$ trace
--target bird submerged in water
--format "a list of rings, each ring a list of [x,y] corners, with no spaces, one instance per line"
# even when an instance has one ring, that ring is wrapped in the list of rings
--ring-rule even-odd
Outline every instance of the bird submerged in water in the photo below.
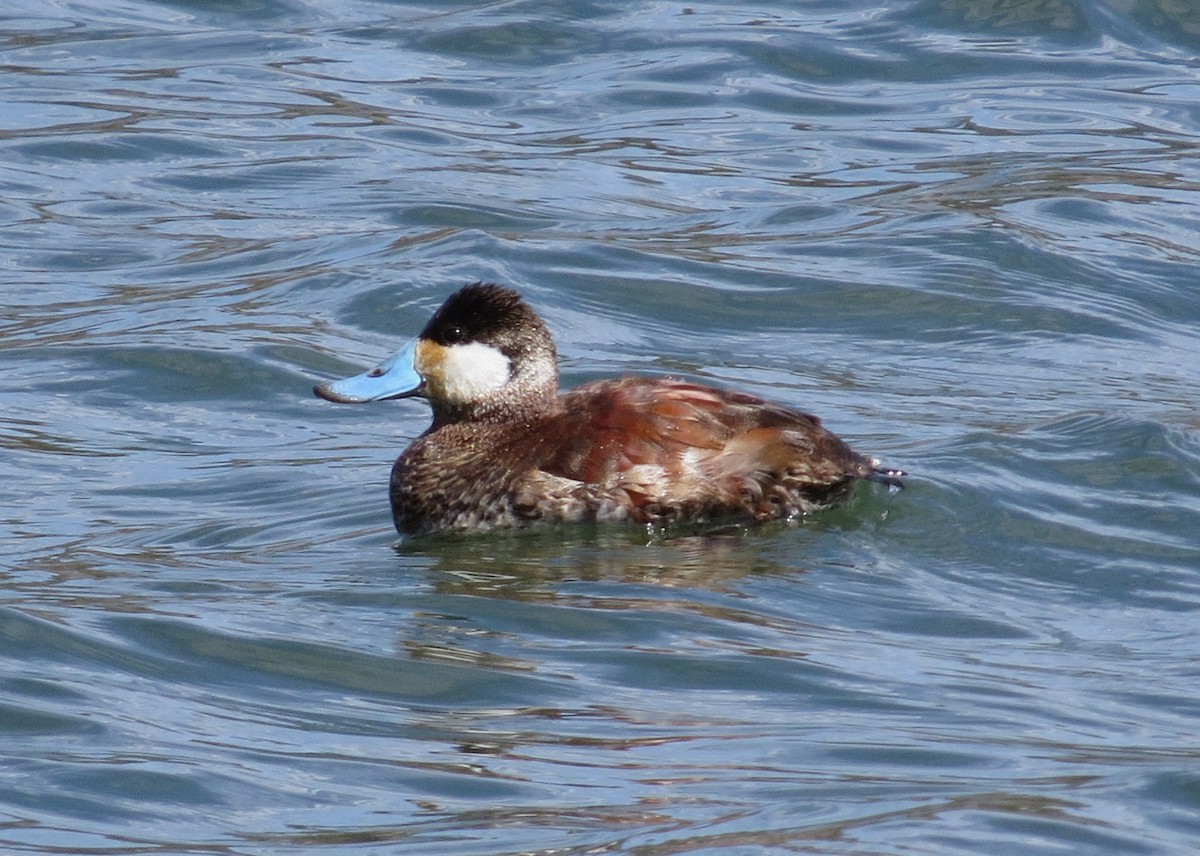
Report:
[[[667,378],[628,377],[589,383],[560,396],[556,349],[547,327],[515,291],[493,284],[477,283],[460,288],[437,310],[415,341],[372,370],[348,379],[317,384],[315,395],[334,402],[357,403],[415,396],[428,399],[434,423],[399,456],[391,472],[390,499],[396,528],[404,535],[520,527],[538,523],[629,522],[652,524],[785,520],[828,507],[846,495],[857,480],[872,479],[899,487],[900,471],[879,469],[878,462],[858,454],[809,415],[773,404],[754,396]]]

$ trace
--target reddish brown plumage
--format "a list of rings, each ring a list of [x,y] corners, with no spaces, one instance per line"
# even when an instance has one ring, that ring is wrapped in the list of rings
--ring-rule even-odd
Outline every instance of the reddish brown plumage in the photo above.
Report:
[[[587,384],[561,397],[559,412],[547,420],[542,431],[556,439],[535,469],[591,485],[601,485],[622,490],[645,520],[743,515],[759,519],[804,513],[826,502],[851,480],[871,474],[871,461],[857,454],[811,416],[774,405],[756,397],[671,379],[628,378]]]

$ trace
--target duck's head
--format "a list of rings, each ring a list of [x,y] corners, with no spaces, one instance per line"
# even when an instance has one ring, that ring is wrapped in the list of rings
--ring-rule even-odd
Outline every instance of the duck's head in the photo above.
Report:
[[[371,370],[347,379],[317,384],[314,394],[334,402],[358,403],[416,396],[428,399],[434,412],[435,425],[451,421],[522,418],[526,414],[545,411],[556,398],[558,382],[556,351],[551,337],[543,322],[514,290],[492,284],[476,283],[459,289],[437,310],[416,340]]]

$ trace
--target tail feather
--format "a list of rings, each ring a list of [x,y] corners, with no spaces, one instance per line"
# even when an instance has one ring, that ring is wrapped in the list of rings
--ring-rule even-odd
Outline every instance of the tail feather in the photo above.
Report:
[[[908,474],[904,471],[896,468],[882,467],[878,460],[872,460],[872,470],[867,477],[872,481],[886,485],[893,490],[898,490],[903,489],[904,485],[903,480]]]

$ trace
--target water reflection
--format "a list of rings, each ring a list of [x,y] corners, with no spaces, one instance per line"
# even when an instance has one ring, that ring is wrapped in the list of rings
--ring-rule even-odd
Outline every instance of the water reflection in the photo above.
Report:
[[[743,532],[665,537],[636,527],[614,527],[608,530],[581,527],[579,532],[520,533],[505,536],[439,540],[435,545],[425,542],[408,542],[397,546],[402,555],[422,556],[432,560],[431,570],[447,575],[444,585],[457,586],[476,592],[543,588],[545,584],[570,580],[610,579],[631,582],[652,579],[658,584],[721,588],[725,581],[745,575],[755,563],[747,560],[754,551],[746,542]]]

